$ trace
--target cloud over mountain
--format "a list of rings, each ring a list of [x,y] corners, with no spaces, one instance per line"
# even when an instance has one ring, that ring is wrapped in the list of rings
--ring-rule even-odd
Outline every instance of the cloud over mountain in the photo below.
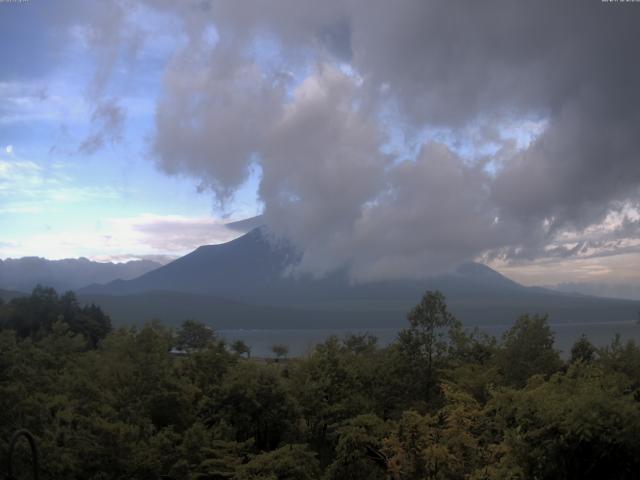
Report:
[[[320,273],[346,264],[356,279],[420,275],[425,270],[445,270],[454,263],[478,257],[514,262],[558,256],[594,256],[608,254],[614,241],[626,249],[639,248],[638,219],[640,172],[640,109],[640,65],[637,61],[640,9],[632,3],[566,1],[511,2],[503,0],[468,2],[352,0],[348,1],[244,1],[178,2],[133,0],[117,3],[117,14],[93,18],[91,39],[99,48],[96,83],[108,73],[116,47],[131,53],[146,36],[131,34],[134,17],[152,13],[171,19],[180,39],[163,71],[163,88],[157,102],[150,152],[160,168],[169,174],[188,175],[224,205],[243,184],[254,167],[262,173],[259,195],[267,225],[277,234],[288,237],[305,251],[300,269]],[[106,100],[96,93],[97,105]]]

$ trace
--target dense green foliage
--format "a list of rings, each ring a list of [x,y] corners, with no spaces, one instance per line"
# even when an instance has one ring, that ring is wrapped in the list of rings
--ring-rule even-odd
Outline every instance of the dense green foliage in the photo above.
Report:
[[[68,292],[60,296],[54,289],[38,286],[33,291],[30,297],[17,297],[5,304],[0,300],[0,328],[14,330],[19,337],[38,337],[45,336],[51,333],[58,322],[66,324],[70,331],[83,336],[89,347],[95,348],[98,342],[106,336],[111,330],[111,319],[98,307],[94,305],[80,307],[74,292]]]
[[[584,337],[577,342],[566,362],[553,350],[553,335],[544,317],[521,316],[501,340],[464,329],[447,310],[443,296],[429,291],[409,315],[409,325],[392,345],[381,349],[372,336],[331,337],[305,358],[285,359],[287,350],[275,349],[279,362],[250,358],[245,344],[226,346],[211,330],[190,319],[176,332],[154,321],[141,328],[123,328],[110,332],[108,318],[95,307],[79,307],[72,294],[59,296],[49,289],[36,289],[32,296],[0,306],[0,455],[7,455],[7,439],[16,428],[28,428],[38,437],[44,479],[235,479],[239,480],[374,479],[633,479],[640,469],[640,349],[633,343],[624,344],[617,338],[605,349],[594,348]],[[181,347],[179,356],[171,353],[173,347]]]

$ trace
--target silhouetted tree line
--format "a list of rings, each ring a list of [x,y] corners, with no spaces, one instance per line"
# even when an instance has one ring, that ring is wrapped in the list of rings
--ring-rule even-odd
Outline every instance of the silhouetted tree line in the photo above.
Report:
[[[623,344],[617,336],[607,348],[595,348],[585,337],[577,341],[566,361],[553,348],[553,335],[545,317],[524,315],[498,340],[479,331],[468,332],[448,311],[442,294],[429,291],[408,315],[409,325],[389,347],[381,348],[370,334],[329,338],[306,357],[273,362],[249,358],[242,344],[230,348],[205,326],[191,319],[175,332],[155,321],[139,329],[130,326],[111,331],[100,309],[78,307],[74,297],[38,288],[32,296],[1,306],[0,357],[0,451],[4,456],[11,431],[28,427],[36,436],[42,453],[43,479],[231,479],[244,480],[369,479],[636,479],[640,468],[640,349],[632,342]],[[179,356],[169,354],[176,344],[192,353]],[[103,330],[88,327],[103,322]]]
[[[30,296],[14,298],[4,305],[0,299],[0,328],[12,330],[21,338],[35,338],[50,335],[57,323],[64,323],[72,332],[83,336],[91,348],[96,348],[100,340],[104,339],[112,329],[110,318],[96,305],[80,306],[74,292],[70,291],[60,295],[52,288],[37,286]]]

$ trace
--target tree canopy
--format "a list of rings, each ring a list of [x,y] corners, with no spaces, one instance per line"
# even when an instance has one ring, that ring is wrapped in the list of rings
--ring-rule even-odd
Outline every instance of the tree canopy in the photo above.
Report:
[[[41,454],[43,480],[171,479],[176,480],[215,479],[257,480],[498,479],[510,478],[635,479],[640,466],[640,350],[636,344],[615,338],[606,348],[598,348],[579,338],[565,362],[553,348],[553,335],[546,317],[524,315],[499,339],[464,329],[448,311],[442,295],[429,291],[409,316],[409,326],[390,346],[380,347],[371,335],[330,336],[306,357],[276,363],[268,359],[245,358],[247,344],[225,345],[210,328],[188,320],[176,332],[154,321],[141,328],[122,327],[113,331],[98,308],[79,306],[74,295],[38,288],[32,296],[0,306],[0,465],[5,465],[8,439],[17,428],[28,428],[35,435]],[[172,355],[172,348],[179,344],[189,349],[188,354]]]
[[[68,325],[70,331],[83,336],[90,347],[95,347],[99,341],[105,338],[112,328],[110,318],[97,306],[93,304],[83,306],[79,304],[75,294],[70,291],[60,295],[52,288],[37,286],[29,296],[15,298],[4,304],[0,304],[0,328],[14,330],[19,337],[33,337],[46,335],[51,333],[56,322],[63,322]]]

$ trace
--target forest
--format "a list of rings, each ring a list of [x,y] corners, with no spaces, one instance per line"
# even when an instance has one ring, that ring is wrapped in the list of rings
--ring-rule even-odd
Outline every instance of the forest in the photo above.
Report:
[[[39,451],[40,478],[53,480],[196,479],[276,480],[347,479],[636,479],[640,470],[640,347],[615,336],[605,348],[597,348],[582,337],[565,356],[554,350],[554,338],[546,317],[523,314],[500,339],[467,329],[451,315],[441,294],[430,290],[408,314],[406,327],[391,345],[383,347],[370,335],[333,336],[302,358],[287,358],[286,348],[275,346],[273,358],[253,358],[245,344],[226,345],[209,327],[190,319],[174,330],[152,320],[141,327],[112,327],[109,317],[97,306],[81,306],[72,292],[59,295],[52,289],[37,287],[31,295],[0,304],[0,479],[6,472],[8,441],[14,430],[25,428],[34,434]],[[26,441],[19,444],[15,469],[29,479],[29,458]]]

